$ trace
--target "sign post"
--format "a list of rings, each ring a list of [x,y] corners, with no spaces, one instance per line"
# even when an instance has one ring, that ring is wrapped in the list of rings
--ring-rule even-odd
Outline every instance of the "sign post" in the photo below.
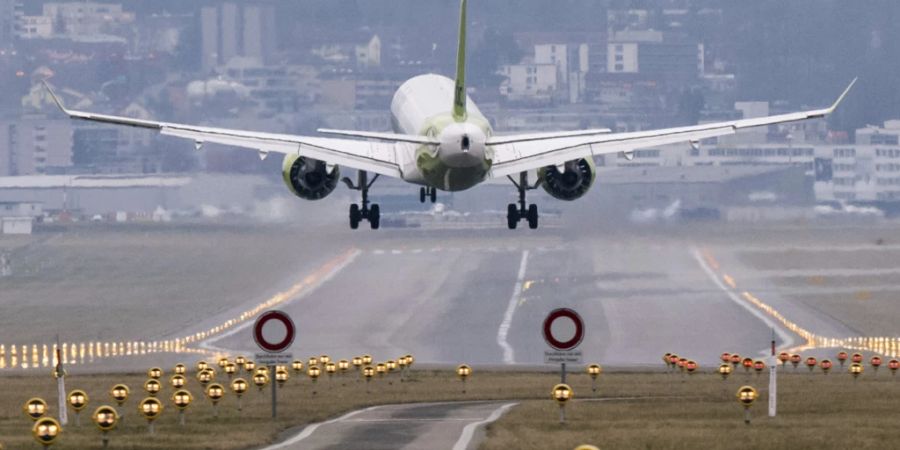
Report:
[[[560,364],[561,383],[566,384],[566,364],[580,364],[582,360],[582,352],[576,349],[583,340],[585,327],[582,319],[578,313],[571,309],[565,308],[559,308],[550,312],[544,321],[542,329],[544,339],[551,349],[544,351],[544,361],[548,364]]]
[[[776,417],[777,399],[777,365],[776,348],[775,331],[773,327],[772,331],[771,354],[769,364],[769,387],[768,410],[769,417]]]
[[[60,350],[61,348],[58,333],[56,336],[56,344],[55,355],[57,364],[53,371],[57,381],[58,397],[59,419],[61,425],[65,426],[68,424],[67,409],[67,395],[65,385],[65,377],[66,373],[64,368]]]
[[[255,354],[256,361],[261,365],[268,365],[271,371],[272,399],[272,417],[277,418],[277,384],[275,378],[277,366],[290,364],[293,359],[293,354],[284,352],[292,345],[296,331],[293,321],[287,314],[281,311],[273,310],[261,314],[254,323],[253,334],[255,342],[264,352]]]

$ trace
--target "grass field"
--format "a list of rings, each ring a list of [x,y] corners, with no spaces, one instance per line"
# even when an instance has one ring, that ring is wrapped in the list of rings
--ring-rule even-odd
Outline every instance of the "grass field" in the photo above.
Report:
[[[628,374],[613,374],[605,377],[600,392],[601,401],[592,401],[590,391],[579,382],[574,388],[577,400],[567,405],[567,423],[558,423],[558,406],[549,399],[525,401],[488,428],[488,438],[481,448],[487,450],[512,449],[573,449],[580,444],[591,444],[601,448],[722,448],[886,448],[900,437],[900,432],[895,425],[898,418],[897,403],[900,398],[900,382],[886,373],[861,378],[855,382],[846,374],[798,373],[780,377],[778,414],[776,418],[767,418],[767,378],[738,376],[726,383],[711,373],[681,382],[679,376]],[[742,380],[759,389],[761,398],[752,408],[753,419],[749,427],[743,423],[743,410],[734,397]],[[619,395],[637,394],[633,399],[604,399]]]
[[[781,377],[778,419],[766,419],[764,399],[754,406],[755,419],[750,427],[742,423],[742,410],[733,397],[740,384],[754,384],[765,399],[767,378],[741,373],[724,382],[716,375],[706,373],[688,377],[676,374],[615,372],[602,374],[597,395],[591,395],[590,379],[582,373],[569,375],[576,399],[567,406],[568,422],[559,425],[557,405],[549,398],[550,388],[558,381],[557,373],[479,372],[477,367],[463,394],[451,371],[414,371],[410,381],[400,383],[397,374],[371,383],[371,393],[366,392],[366,384],[351,377],[319,380],[314,386],[307,378],[291,378],[280,393],[279,420],[269,418],[269,388],[261,393],[254,388],[244,396],[242,413],[236,411],[236,399],[229,393],[219,405],[219,417],[214,419],[210,402],[201,396],[199,384],[190,376],[188,386],[196,400],[186,413],[187,425],[182,429],[169,399],[172,391],[166,382],[160,397],[167,408],[156,424],[156,434],[149,437],[146,424],[136,411],[144,375],[69,376],[68,389],[85,389],[91,398],[79,428],[69,424],[55,448],[64,449],[100,448],[100,435],[88,417],[99,404],[114,405],[107,392],[114,383],[124,382],[132,387],[132,396],[123,408],[125,416],[122,426],[110,434],[112,449],[233,449],[254,448],[273,441],[286,430],[376,404],[485,399],[519,399],[522,403],[489,427],[484,449],[570,449],[581,443],[592,443],[603,448],[717,448],[787,446],[830,448],[873,447],[898,438],[896,405],[900,380],[894,380],[886,370],[876,376],[868,372],[855,382],[846,373],[808,374],[804,370]],[[7,449],[37,448],[30,435],[31,422],[20,409],[31,396],[41,396],[51,404],[51,416],[57,416],[52,377],[39,378],[9,377],[0,380],[0,441]]]
[[[3,238],[0,243],[11,250],[13,276],[1,279],[0,313],[0,344],[53,342],[53,334],[49,330],[60,332],[64,341],[151,339],[180,332],[187,326],[230,308],[264,298],[302,277],[305,273],[344,249],[338,246],[331,255],[324,252],[304,253],[301,258],[285,238],[287,232],[278,228],[243,228],[237,227],[171,228],[147,226],[100,229],[83,227],[47,236],[35,236],[39,243],[27,246],[24,240]],[[103,327],[81,327],[85,323],[102,323]],[[134,329],[141,329],[141,335],[136,336]]]

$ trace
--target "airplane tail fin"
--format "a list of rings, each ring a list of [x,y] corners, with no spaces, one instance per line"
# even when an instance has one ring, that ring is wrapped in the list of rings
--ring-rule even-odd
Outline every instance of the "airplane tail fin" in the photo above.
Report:
[[[466,76],[466,58],[467,0],[461,0],[459,30],[459,38],[457,58],[457,70],[455,84],[454,95],[453,118],[458,122],[466,121],[467,115],[466,104],[467,100],[465,76]]]

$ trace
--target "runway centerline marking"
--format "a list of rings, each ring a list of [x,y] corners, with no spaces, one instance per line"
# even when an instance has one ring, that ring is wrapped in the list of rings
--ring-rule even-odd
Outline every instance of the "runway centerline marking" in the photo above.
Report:
[[[507,339],[512,320],[522,292],[529,254],[529,250],[523,250],[517,278],[512,295],[510,299],[502,321],[498,329],[497,338],[497,343],[503,350],[503,360],[505,364],[514,364],[514,351]]]

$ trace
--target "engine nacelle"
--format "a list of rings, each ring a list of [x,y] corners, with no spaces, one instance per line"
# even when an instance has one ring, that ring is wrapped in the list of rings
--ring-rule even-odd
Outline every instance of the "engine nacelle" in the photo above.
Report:
[[[557,199],[565,201],[574,201],[585,195],[591,189],[596,177],[596,168],[594,162],[589,158],[566,162],[562,172],[555,166],[544,167],[538,171],[542,186],[547,193]]]
[[[307,200],[319,200],[325,198],[334,191],[340,181],[340,169],[336,166],[329,172],[326,163],[305,157],[290,154],[285,156],[282,169],[284,181],[293,194]]]

